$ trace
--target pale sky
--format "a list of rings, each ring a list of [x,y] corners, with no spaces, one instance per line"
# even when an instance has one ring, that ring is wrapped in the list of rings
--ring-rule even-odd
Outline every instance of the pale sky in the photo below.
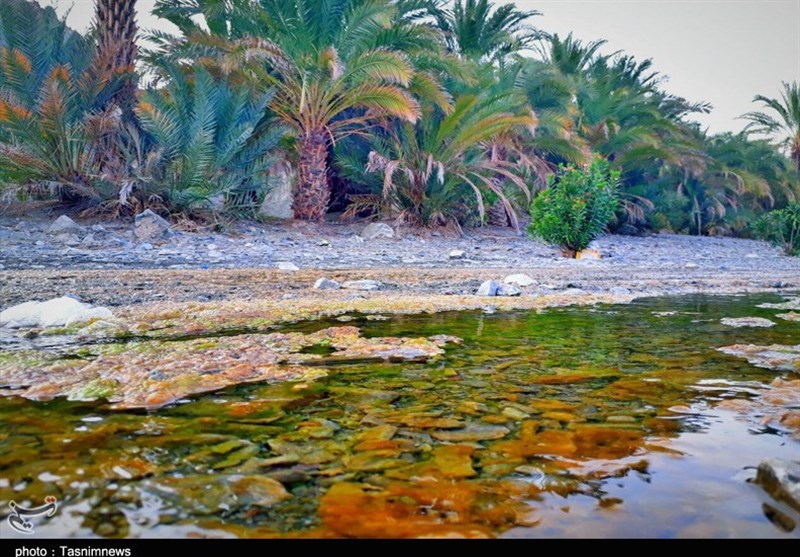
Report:
[[[800,80],[800,0],[516,0],[520,9],[541,11],[543,15],[533,19],[534,24],[545,31],[565,35],[571,31],[580,40],[608,39],[604,52],[623,50],[639,59],[652,58],[656,70],[670,77],[664,89],[693,101],[708,100],[714,107],[712,113],[697,119],[712,132],[739,131],[745,124],[737,116],[756,108],[751,101],[755,93],[778,96],[781,81]],[[93,13],[93,0],[39,0],[43,4],[55,5],[62,14],[72,6],[69,18],[70,25],[80,30],[87,29]],[[149,14],[156,0],[137,0],[140,28],[163,28],[163,23]]]

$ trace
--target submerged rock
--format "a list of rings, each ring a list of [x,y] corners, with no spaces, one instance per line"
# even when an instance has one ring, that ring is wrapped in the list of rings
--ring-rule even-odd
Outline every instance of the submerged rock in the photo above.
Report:
[[[151,241],[167,239],[173,235],[169,222],[149,209],[146,210],[136,215],[134,221],[134,234],[137,240],[142,241]]]
[[[741,327],[753,327],[768,328],[774,326],[774,322],[768,319],[757,317],[744,317],[740,318],[723,318],[719,321],[724,325],[738,328]]]
[[[780,345],[776,344],[765,346],[749,344],[739,344],[718,348],[718,350],[724,353],[745,358],[748,362],[757,367],[775,370],[782,370],[800,372],[800,345]]]
[[[292,497],[280,483],[267,477],[251,475],[216,475],[212,477],[206,476],[197,476],[166,478],[143,481],[142,489],[167,501],[178,507],[185,507],[196,513],[206,515],[248,507],[268,507]]]
[[[364,240],[373,240],[381,238],[394,238],[395,234],[393,229],[388,225],[384,223],[371,223],[363,229],[360,235]]]
[[[493,280],[487,280],[480,285],[475,294],[478,296],[496,296],[499,288],[499,286],[497,282]]]
[[[775,499],[786,503],[800,512],[800,462],[795,462],[779,459],[767,459],[759,465],[755,481],[768,493]]]
[[[62,395],[74,400],[108,400],[117,408],[143,408],[156,409],[191,395],[213,391],[240,384],[265,381],[294,380],[310,381],[326,374],[320,365],[375,361],[426,361],[444,354],[442,345],[453,341],[448,338],[362,337],[359,329],[351,326],[325,328],[312,334],[292,333],[250,334],[233,337],[204,338],[180,342],[133,342],[122,345],[106,345],[80,349],[54,358],[52,354],[37,354],[34,360],[27,354],[0,362],[0,387],[11,387],[17,390],[1,393],[13,394],[35,400],[49,400]],[[331,352],[323,355],[306,349],[315,347]],[[236,458],[252,456],[246,451]]]
[[[93,307],[68,296],[64,296],[43,302],[33,301],[17,305],[0,312],[0,327],[18,328],[67,326],[78,323],[86,322],[95,319],[106,319],[114,316],[109,309],[102,307]]]
[[[795,298],[790,298],[783,302],[779,303],[766,303],[760,304],[756,307],[768,309],[789,310],[796,310],[800,311],[800,297]]]
[[[798,313],[793,311],[787,313],[777,314],[776,317],[786,320],[791,321],[800,322],[800,313]]]

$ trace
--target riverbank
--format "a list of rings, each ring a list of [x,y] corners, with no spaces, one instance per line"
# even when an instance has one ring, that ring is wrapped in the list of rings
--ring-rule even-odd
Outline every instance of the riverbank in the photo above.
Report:
[[[649,296],[697,293],[728,293],[789,290],[800,288],[800,258],[790,258],[763,242],[731,238],[658,235],[640,237],[605,235],[592,245],[603,256],[598,260],[577,260],[561,258],[558,250],[506,229],[490,227],[469,231],[462,237],[400,235],[390,238],[363,239],[364,224],[301,224],[273,225],[238,223],[224,233],[177,232],[162,241],[137,241],[131,224],[119,222],[98,224],[82,223],[80,228],[60,234],[47,233],[53,217],[20,218],[0,217],[0,306],[6,307],[32,299],[40,300],[70,294],[88,303],[113,307],[155,302],[200,302],[265,299],[276,300],[304,297],[345,300],[391,296],[472,296],[484,280],[502,281],[508,274],[528,274],[532,284],[520,287],[522,298],[564,294],[568,296]],[[379,282],[377,290],[315,290],[313,284],[322,277],[340,282],[370,280]]]

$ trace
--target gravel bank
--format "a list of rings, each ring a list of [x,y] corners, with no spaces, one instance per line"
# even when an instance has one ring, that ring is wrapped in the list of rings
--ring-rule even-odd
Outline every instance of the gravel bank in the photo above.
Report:
[[[22,219],[7,217],[0,218],[0,306],[5,307],[27,300],[73,294],[90,303],[114,306],[163,301],[209,301],[229,299],[288,298],[301,295],[327,295],[311,288],[318,278],[325,277],[340,281],[367,279],[382,281],[383,287],[372,295],[405,293],[471,295],[484,279],[499,280],[511,273],[527,273],[534,283],[522,289],[523,296],[535,296],[564,291],[592,293],[655,295],[704,292],[721,293],[800,289],[800,258],[789,258],[765,243],[741,239],[668,235],[639,237],[603,235],[593,246],[604,255],[601,260],[573,260],[561,258],[558,250],[516,234],[513,230],[488,227],[470,232],[459,238],[408,236],[362,240],[358,235],[365,225],[310,224],[266,225],[239,224],[225,233],[178,233],[164,242],[136,241],[131,223],[88,224],[68,233],[50,234],[46,231],[55,217]],[[299,271],[278,271],[280,264],[293,263]],[[453,251],[463,251],[462,257],[450,258]]]

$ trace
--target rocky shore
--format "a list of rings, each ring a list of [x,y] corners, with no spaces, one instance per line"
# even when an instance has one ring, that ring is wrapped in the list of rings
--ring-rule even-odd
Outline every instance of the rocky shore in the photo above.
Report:
[[[401,234],[379,226],[365,232],[366,224],[285,224],[237,223],[222,233],[149,230],[143,236],[130,222],[56,224],[54,216],[23,217],[0,217],[0,306],[6,307],[32,299],[46,299],[68,294],[93,304],[115,306],[164,301],[201,302],[231,299],[290,298],[301,295],[331,297],[331,290],[318,291],[312,287],[321,277],[340,282],[364,280],[377,281],[376,288],[365,292],[358,287],[337,291],[336,297],[380,296],[384,294],[473,295],[485,280],[501,281],[510,274],[526,274],[531,280],[519,287],[523,297],[561,293],[576,296],[583,294],[656,295],[790,290],[800,288],[800,258],[789,258],[765,243],[742,239],[672,235],[630,236],[606,235],[592,245],[603,256],[598,260],[574,260],[561,257],[557,248],[537,242],[510,229],[488,227],[468,231],[461,237]]]

